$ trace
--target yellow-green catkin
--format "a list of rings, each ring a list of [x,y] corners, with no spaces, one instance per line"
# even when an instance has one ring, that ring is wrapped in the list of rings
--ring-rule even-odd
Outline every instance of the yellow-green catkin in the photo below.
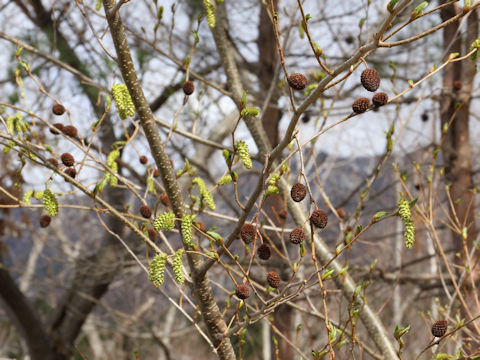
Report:
[[[247,169],[251,169],[253,165],[250,156],[248,148],[248,146],[245,142],[240,140],[236,144],[236,150],[238,151],[238,155],[244,165]]]
[[[223,185],[229,184],[232,180],[232,179],[231,175],[227,175],[222,177],[218,180],[218,185],[222,186]]]
[[[215,18],[215,5],[212,0],[204,0],[204,5],[208,24],[211,29],[215,28],[216,19]]]
[[[161,214],[154,220],[153,226],[156,231],[165,230],[171,230],[174,228],[175,222],[175,214],[171,212],[165,212]]]
[[[118,173],[118,164],[116,160],[120,155],[120,151],[118,150],[112,150],[107,157],[107,166],[113,170],[113,173],[107,170],[104,177],[106,182],[107,182],[111,185],[110,186],[114,187],[118,185],[118,179],[114,174]]]
[[[26,192],[23,197],[23,202],[27,204],[31,204],[30,200],[34,193],[34,190],[30,190]]]
[[[174,274],[175,279],[178,284],[183,284],[185,280],[182,268],[182,260],[184,253],[184,248],[179,248],[181,249],[177,250],[174,256],[173,261],[173,266],[172,266]]]
[[[194,216],[192,215],[188,215],[188,214],[183,216],[181,226],[181,231],[183,240],[185,244],[190,245],[192,244],[193,236],[193,224]]]
[[[42,199],[44,195],[44,191],[37,191],[39,192],[35,192],[33,196],[34,196],[35,199],[40,200]]]
[[[115,101],[121,119],[125,119],[134,115],[135,113],[135,108],[127,88],[125,84],[115,84],[111,87],[113,97]]]
[[[277,186],[273,185],[269,185],[267,188],[266,192],[266,196],[272,195],[279,194],[279,190]]]
[[[48,189],[47,188],[44,192],[43,197],[43,204],[45,209],[49,214],[52,217],[58,215],[58,203],[54,194]]]
[[[157,254],[151,262],[148,271],[149,280],[155,285],[157,286],[161,286],[164,282],[164,273],[166,265],[167,255],[164,253],[160,253],[162,254]]]
[[[400,199],[398,203],[399,209],[398,213],[404,225],[404,234],[405,246],[408,248],[412,248],[414,244],[415,240],[415,228],[414,223],[411,217],[411,212],[410,208],[409,203],[406,199]]]
[[[200,194],[201,194],[205,203],[211,210],[215,210],[217,208],[216,207],[213,196],[206,186],[202,178],[198,177],[195,177],[192,182],[198,186]]]
[[[255,117],[259,114],[260,110],[254,107],[247,107],[241,110],[241,117],[246,119]]]

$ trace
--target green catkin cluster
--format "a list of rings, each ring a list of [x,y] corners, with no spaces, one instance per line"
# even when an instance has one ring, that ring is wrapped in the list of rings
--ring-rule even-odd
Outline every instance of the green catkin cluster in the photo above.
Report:
[[[238,152],[238,155],[244,165],[247,169],[251,169],[253,165],[250,156],[248,149],[248,145],[243,141],[238,141],[235,147]]]
[[[23,115],[19,113],[17,113],[15,117],[11,115],[6,119],[6,123],[8,132],[12,135],[14,135],[16,131],[19,134],[26,131],[29,126],[23,119]]]
[[[199,189],[199,191],[205,203],[211,210],[215,210],[216,206],[213,197],[211,193],[206,186],[202,178],[198,177],[197,177],[193,179],[192,183],[197,185]]]
[[[116,104],[121,119],[125,119],[135,114],[135,108],[127,88],[125,84],[113,84],[111,90],[112,88],[112,94]]]
[[[48,189],[47,188],[44,192],[43,197],[43,204],[45,209],[49,214],[52,217],[58,215],[58,204],[55,195]]]
[[[114,172],[114,173],[108,171],[107,170],[104,177],[105,181],[109,183],[111,187],[114,187],[118,185],[118,179],[114,174],[118,173],[118,164],[116,160],[120,155],[120,151],[118,150],[113,150],[107,157],[107,166],[111,168]]]
[[[193,224],[194,216],[192,215],[188,215],[188,214],[183,216],[181,226],[181,230],[182,236],[184,243],[189,245],[192,243],[193,237]]]
[[[154,221],[153,226],[156,231],[165,230],[171,230],[174,228],[175,222],[175,214],[171,212],[167,212],[160,214]]]
[[[267,188],[266,192],[266,196],[272,195],[279,194],[279,190],[277,186],[273,185],[269,185]]]
[[[23,197],[23,202],[30,205],[30,200],[34,193],[34,190],[30,190],[26,192]]]
[[[44,191],[38,191],[40,192],[35,192],[34,195],[33,195],[35,199],[40,200],[42,199],[44,195]]]
[[[149,280],[156,286],[161,286],[164,282],[164,273],[166,265],[167,255],[164,253],[160,253],[162,254],[157,254],[151,262],[148,271]]]
[[[228,167],[231,167],[232,163],[232,152],[226,149],[225,148],[222,152],[222,154]]]
[[[241,117],[244,118],[250,118],[255,117],[259,114],[260,110],[254,107],[247,107],[241,110]]]
[[[269,185],[276,185],[280,179],[280,175],[278,174],[274,174],[270,180],[269,181]]]
[[[412,248],[414,244],[415,240],[415,228],[414,223],[411,217],[411,213],[409,203],[406,199],[400,199],[398,203],[399,209],[399,215],[404,225],[404,232],[405,246],[408,248]]]
[[[215,7],[214,3],[210,0],[204,0],[204,5],[206,13],[207,18],[207,22],[209,26],[211,29],[215,28],[215,17],[214,10],[215,12]]]
[[[14,135],[15,127],[15,118],[12,116],[8,116],[7,120],[6,121],[7,128],[10,135]]]
[[[232,179],[231,175],[227,175],[222,177],[218,180],[218,185],[224,185],[229,184],[232,180]]]
[[[182,269],[182,260],[184,253],[184,248],[179,248],[181,249],[177,250],[174,256],[173,261],[173,270],[175,279],[178,284],[183,284],[185,280],[184,275]]]

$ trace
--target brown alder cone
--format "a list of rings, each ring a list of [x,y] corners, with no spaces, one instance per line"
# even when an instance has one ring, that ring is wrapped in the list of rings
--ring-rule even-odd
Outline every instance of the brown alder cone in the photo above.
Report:
[[[54,123],[53,126],[56,129],[50,129],[50,132],[55,135],[56,135],[60,134],[63,130],[64,126],[62,123]]]
[[[170,201],[167,194],[165,193],[163,193],[160,198],[160,200],[165,207],[171,206],[170,205]]]
[[[443,320],[443,319],[435,322],[432,326],[431,331],[433,336],[436,337],[440,337],[444,336],[447,330],[448,326],[447,320]]]
[[[68,125],[63,127],[62,131],[64,134],[73,138],[76,138],[78,134],[78,131],[76,127],[71,125]]]
[[[308,82],[306,77],[302,74],[298,73],[293,73],[287,79],[289,86],[295,90],[304,90]]]
[[[379,74],[376,70],[371,68],[367,68],[362,72],[361,77],[361,82],[364,88],[369,91],[372,92],[376,91],[379,87],[380,83],[380,78]]]
[[[311,214],[310,219],[311,223],[317,227],[321,229],[325,228],[328,222],[328,215],[324,210],[318,209]]]
[[[50,158],[46,160],[51,164],[56,167],[58,167],[59,163],[58,160],[57,160],[54,158]]]
[[[301,183],[297,183],[293,185],[291,189],[291,197],[295,202],[299,202],[303,200],[306,196],[307,191],[306,187],[302,184]]]
[[[75,179],[75,178],[77,174],[76,170],[73,168],[69,168],[71,167],[64,169],[64,173],[73,179]]]
[[[290,242],[294,244],[299,244],[304,241],[305,237],[305,233],[303,229],[301,228],[296,228],[290,233],[289,238]]]
[[[194,91],[194,84],[191,80],[187,81],[183,84],[183,91],[185,95],[191,95]]]
[[[147,164],[148,160],[146,156],[143,155],[139,157],[139,160],[141,164]]]
[[[236,288],[236,295],[238,298],[243,300],[247,299],[250,295],[250,290],[247,284],[238,284]]]
[[[363,97],[356,99],[352,105],[352,109],[354,112],[358,114],[363,113],[368,110],[368,109],[370,106],[370,99]]]
[[[263,260],[268,260],[271,256],[271,251],[270,247],[266,244],[261,244],[258,249],[257,252],[258,256]]]
[[[66,166],[68,167],[72,167],[73,166],[75,162],[74,158],[71,154],[67,153],[63,153],[61,156],[62,163]]]
[[[155,230],[151,228],[148,228],[147,230],[149,238],[153,243],[156,239],[157,234]]]
[[[379,107],[384,105],[387,104],[388,100],[388,96],[386,93],[380,92],[375,94],[374,95],[372,98],[372,102],[374,106]]]
[[[276,289],[277,288],[281,285],[281,280],[280,276],[277,272],[273,271],[270,271],[267,275],[267,281],[268,283],[271,287]]]
[[[241,229],[240,234],[241,237],[243,241],[247,244],[248,244],[252,243],[255,239],[257,235],[256,229],[254,225],[250,224],[244,224]]]
[[[59,116],[64,114],[66,110],[64,106],[60,104],[56,104],[52,106],[52,111],[55,115]]]
[[[150,207],[147,205],[142,205],[140,208],[140,212],[142,216],[142,217],[146,218],[150,218],[152,214]]]
[[[336,209],[336,211],[338,215],[341,219],[344,219],[346,217],[346,213],[344,209],[340,208]]]
[[[39,221],[41,227],[43,228],[48,227],[51,221],[51,217],[48,215],[42,215]]]

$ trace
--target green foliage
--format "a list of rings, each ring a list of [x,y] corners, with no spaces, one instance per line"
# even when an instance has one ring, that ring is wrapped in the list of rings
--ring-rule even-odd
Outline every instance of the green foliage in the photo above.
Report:
[[[471,46],[470,51],[475,50],[475,52],[471,54],[471,58],[474,62],[478,57],[478,55],[480,47],[480,37],[473,42]]]
[[[428,6],[429,3],[426,1],[424,1],[418,5],[414,10],[411,15],[411,19],[415,19],[419,17],[422,13],[424,9]]]

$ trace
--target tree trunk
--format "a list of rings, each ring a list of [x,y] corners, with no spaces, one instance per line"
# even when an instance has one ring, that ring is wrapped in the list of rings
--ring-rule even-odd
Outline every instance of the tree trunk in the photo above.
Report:
[[[279,124],[282,114],[278,106],[279,92],[276,85],[275,69],[279,60],[278,52],[274,30],[274,27],[266,6],[261,5],[259,20],[259,33],[257,44],[259,53],[258,64],[258,72],[259,84],[261,91],[265,98],[274,82],[273,90],[269,106],[263,110],[262,123],[269,140],[272,149],[279,143]],[[280,305],[274,313],[274,326],[291,341],[292,338],[293,320],[293,311],[291,307],[287,305]],[[264,209],[267,215],[274,221],[276,226],[285,226],[285,220],[278,216],[286,208],[281,195],[274,195],[267,198],[264,205]],[[276,336],[278,343],[280,359],[285,360],[291,359],[295,356],[292,347],[281,337]],[[280,273],[286,277],[290,274],[285,274],[285,270],[290,269],[286,263],[280,263],[276,266],[280,269]],[[274,7],[278,9],[278,0],[273,0]],[[276,235],[272,233],[271,239],[276,239]],[[278,248],[282,248],[278,241],[276,244]],[[273,360],[276,356],[272,354]]]
[[[69,357],[60,350],[57,346],[54,346],[45,330],[45,328],[36,312],[32,308],[27,299],[19,289],[18,286],[2,264],[0,268],[0,299],[4,303],[7,313],[14,323],[25,341],[32,360],[65,360]]]
[[[465,240],[461,232],[452,231],[451,235],[457,253],[462,255],[456,260],[460,274],[468,264],[469,253],[477,236],[477,230],[475,224],[475,212],[472,174],[471,151],[469,128],[469,113],[475,70],[474,62],[467,60],[448,65],[443,73],[443,93],[440,105],[441,131],[444,131],[446,124],[450,124],[442,142],[442,150],[445,169],[445,180],[450,187],[449,191],[453,204],[454,211],[450,211],[451,219],[458,219],[457,226],[461,229],[466,228],[468,236]],[[467,21],[468,27],[466,37],[462,40],[458,22],[452,23],[443,29],[443,43],[446,60],[450,53],[457,52],[462,54],[468,52],[471,44],[478,37],[478,13],[475,9],[469,16]],[[470,273],[465,279],[462,289],[468,309],[462,308],[462,316],[468,320],[471,314],[480,314],[480,309],[475,292],[471,285],[474,281],[478,280],[478,275],[470,266]],[[441,9],[441,16],[444,21],[456,15],[461,10],[455,3]],[[476,263],[477,255],[469,261],[472,265]]]

